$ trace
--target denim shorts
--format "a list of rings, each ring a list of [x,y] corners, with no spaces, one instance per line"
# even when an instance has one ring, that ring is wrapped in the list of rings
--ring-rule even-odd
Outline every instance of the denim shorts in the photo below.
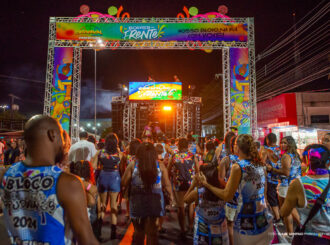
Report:
[[[120,187],[121,179],[119,171],[103,171],[103,169],[100,173],[98,180],[98,189],[99,193],[110,192],[120,192]]]

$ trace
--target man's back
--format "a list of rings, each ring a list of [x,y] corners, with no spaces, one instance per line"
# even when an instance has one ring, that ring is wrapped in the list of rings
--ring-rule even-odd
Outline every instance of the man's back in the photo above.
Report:
[[[78,142],[71,146],[69,153],[69,161],[71,162],[75,162],[83,160],[91,161],[91,158],[95,156],[96,152],[96,149],[94,144],[86,140],[82,140]]]
[[[35,167],[27,166],[22,162],[18,162],[9,168],[4,175],[0,186],[2,199],[4,203],[4,215],[6,224],[12,244],[18,244],[22,241],[48,242],[50,244],[64,244],[67,239],[65,236],[64,210],[57,200],[56,190],[57,182],[62,172],[62,170],[56,166],[45,166]]]

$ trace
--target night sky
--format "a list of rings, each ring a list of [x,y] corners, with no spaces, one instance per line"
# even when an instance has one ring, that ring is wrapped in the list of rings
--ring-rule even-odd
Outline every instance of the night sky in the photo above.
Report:
[[[182,6],[196,6],[201,13],[217,11],[219,5],[225,5],[229,8],[228,17],[255,17],[255,31],[256,55],[261,52],[278,37],[293,25],[292,13],[295,12],[297,21],[316,5],[319,0],[260,0],[256,1],[250,0],[211,1],[203,0],[198,1],[190,0],[183,1],[177,0],[150,0],[110,1],[102,0],[92,1],[64,0],[22,0],[10,1],[1,1],[2,5],[0,19],[1,36],[0,41],[0,104],[7,104],[11,102],[8,94],[12,93],[22,99],[15,102],[20,106],[20,111],[28,116],[38,113],[42,113],[47,54],[49,16],[76,16],[80,14],[79,9],[82,4],[90,5],[91,11],[106,13],[109,6],[123,6],[125,11],[129,12],[132,17],[176,17],[177,13],[182,12]],[[109,117],[111,96],[118,93],[118,84],[130,81],[145,81],[148,75],[152,75],[156,81],[171,81],[176,73],[186,87],[190,84],[195,84],[199,90],[214,78],[214,74],[222,72],[221,61],[221,51],[214,51],[209,54],[202,51],[166,51],[104,50],[97,53],[98,99],[98,111],[102,113],[102,116]],[[91,117],[93,113],[91,106],[93,95],[88,88],[93,87],[94,67],[94,50],[83,50],[81,116],[85,118]],[[34,82],[10,78],[4,78],[3,75],[27,78]],[[112,90],[112,93],[101,90]]]

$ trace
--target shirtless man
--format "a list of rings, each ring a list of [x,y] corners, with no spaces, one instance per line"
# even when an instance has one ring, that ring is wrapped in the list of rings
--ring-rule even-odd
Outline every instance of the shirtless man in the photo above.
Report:
[[[27,150],[27,156],[25,161],[16,163],[6,170],[0,172],[0,184],[1,197],[4,202],[4,217],[8,233],[12,244],[19,244],[27,242],[32,243],[63,244],[68,244],[72,238],[71,233],[71,228],[75,238],[79,244],[84,244],[94,245],[99,244],[94,235],[87,214],[87,201],[81,181],[73,175],[64,172],[54,164],[61,162],[64,156],[63,145],[63,137],[62,128],[55,119],[47,116],[38,115],[33,117],[26,123],[24,131],[24,138],[26,142]]]

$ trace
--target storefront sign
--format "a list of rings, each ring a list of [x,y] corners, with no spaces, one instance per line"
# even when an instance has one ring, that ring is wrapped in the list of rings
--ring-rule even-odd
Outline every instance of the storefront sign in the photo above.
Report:
[[[258,127],[273,127],[275,124],[280,125],[282,123],[286,125],[297,125],[296,97],[294,93],[290,93],[286,94],[283,94],[275,97],[269,100],[260,102],[257,104],[258,118]]]

